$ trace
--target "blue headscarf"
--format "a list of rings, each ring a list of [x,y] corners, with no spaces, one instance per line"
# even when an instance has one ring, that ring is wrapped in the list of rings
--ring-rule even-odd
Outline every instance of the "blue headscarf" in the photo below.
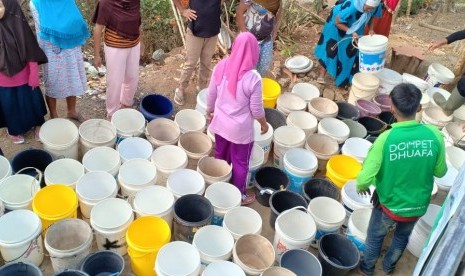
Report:
[[[364,11],[364,7],[367,2],[367,0],[350,0],[358,11],[362,13],[363,13],[359,19],[351,25],[347,31],[346,30],[346,34],[350,35],[366,25],[366,24],[371,18],[374,12],[372,11],[366,12]],[[377,1],[370,1],[372,3]]]
[[[70,49],[79,46],[84,45],[86,40],[90,35],[87,25],[80,11],[73,0],[32,0],[33,3],[39,14],[39,21],[40,27],[39,34],[39,38],[49,41],[56,46],[63,49]]]

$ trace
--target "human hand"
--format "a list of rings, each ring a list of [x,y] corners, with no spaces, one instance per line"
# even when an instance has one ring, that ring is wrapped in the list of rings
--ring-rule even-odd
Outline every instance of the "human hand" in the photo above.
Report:
[[[264,134],[268,132],[269,127],[267,123],[265,122],[266,123],[261,123],[261,134]]]
[[[206,117],[207,121],[207,125],[208,125],[210,124],[212,119],[213,119],[213,113],[211,112],[207,112]]]
[[[99,68],[102,64],[102,59],[100,55],[98,54],[96,55],[95,55],[93,64],[95,68]]]
[[[188,8],[189,9],[184,9],[182,12],[182,16],[189,20],[190,21],[196,20],[197,16],[196,13],[197,12],[193,10]]]
[[[447,40],[446,39],[442,39],[440,40],[434,41],[431,43],[430,44],[428,48],[428,52],[431,52],[440,47],[446,44],[447,44]]]
[[[357,43],[359,38],[358,34],[354,32],[353,34],[352,32],[352,38],[355,43]]]
[[[371,36],[375,34],[374,30],[370,29],[369,32],[370,37]]]
[[[357,189],[358,196],[359,195],[363,197],[371,196],[371,192],[370,189],[361,190]]]

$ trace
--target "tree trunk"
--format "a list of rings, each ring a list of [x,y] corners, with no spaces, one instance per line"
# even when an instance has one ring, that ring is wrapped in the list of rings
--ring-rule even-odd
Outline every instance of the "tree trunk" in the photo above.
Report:
[[[406,14],[407,17],[410,17],[411,8],[412,4],[412,0],[408,0]]]

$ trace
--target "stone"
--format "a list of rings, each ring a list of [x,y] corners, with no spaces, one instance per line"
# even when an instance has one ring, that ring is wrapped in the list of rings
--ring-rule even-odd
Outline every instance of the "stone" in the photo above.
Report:
[[[152,53],[152,59],[156,61],[158,61],[162,59],[164,55],[164,50],[162,49],[158,49]]]
[[[99,71],[93,66],[91,66],[87,68],[87,74],[91,76],[92,77],[97,77],[99,73]]]
[[[278,78],[278,83],[280,84],[282,88],[286,88],[290,85],[291,81],[287,78],[280,78],[279,80]]]
[[[101,65],[98,69],[98,75],[101,76],[105,76],[107,71],[105,66],[103,65]]]
[[[101,100],[106,100],[106,94],[99,94],[97,97]]]

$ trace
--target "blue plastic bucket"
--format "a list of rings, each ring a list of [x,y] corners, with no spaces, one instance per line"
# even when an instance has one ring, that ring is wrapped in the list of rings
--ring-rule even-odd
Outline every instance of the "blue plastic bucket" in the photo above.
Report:
[[[360,72],[371,73],[377,73],[383,69],[385,64],[386,52],[388,44],[388,38],[382,35],[367,35],[362,37],[358,39],[359,59],[359,68]]]
[[[152,94],[144,97],[140,103],[140,111],[144,116],[146,120],[150,122],[152,120],[156,118],[169,118],[172,116],[174,108],[172,103],[169,98],[162,95],[156,94]]]
[[[289,189],[294,192],[302,194],[302,185],[310,179],[312,178],[318,167],[318,161],[314,153],[308,150],[300,148],[294,148],[287,151],[283,157],[284,169],[286,173],[290,180],[290,184]]]
[[[116,253],[112,251],[104,250],[106,251],[99,251],[92,254],[86,257],[81,265],[80,270],[90,275],[119,275],[123,272],[125,263],[123,257]]]

